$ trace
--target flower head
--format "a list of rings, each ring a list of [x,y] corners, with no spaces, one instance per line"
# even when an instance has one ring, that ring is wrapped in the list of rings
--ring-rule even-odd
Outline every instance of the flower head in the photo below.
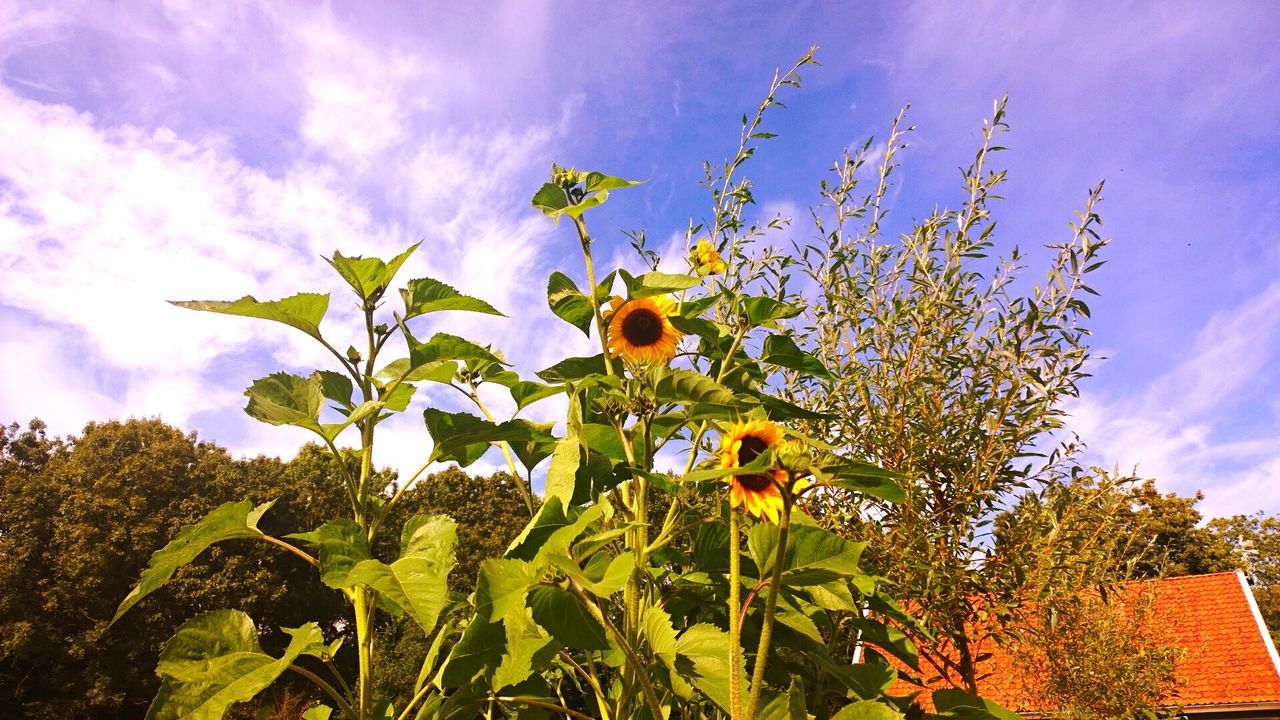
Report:
[[[701,238],[691,253],[691,259],[695,270],[699,276],[724,274],[727,269],[726,263],[718,254],[714,245],[707,238]]]
[[[776,522],[783,507],[782,484],[786,482],[787,472],[780,469],[771,469],[758,473],[729,476],[730,502],[733,507],[744,506],[750,514]],[[780,445],[781,432],[774,423],[764,420],[753,420],[732,424],[721,437],[720,465],[725,468],[737,468],[747,465]]]
[[[622,356],[628,362],[667,363],[674,357],[677,344],[684,335],[673,327],[669,318],[675,312],[676,304],[671,298],[664,296],[626,299],[614,297],[606,314],[608,321],[608,344],[610,357]]]

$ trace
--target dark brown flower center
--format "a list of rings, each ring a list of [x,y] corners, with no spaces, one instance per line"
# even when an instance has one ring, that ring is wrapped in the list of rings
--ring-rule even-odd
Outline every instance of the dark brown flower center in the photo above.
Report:
[[[742,438],[738,453],[739,466],[745,466],[754,461],[768,450],[768,444],[760,437],[749,435]],[[738,482],[744,489],[755,492],[763,491],[773,485],[773,479],[769,475],[759,474],[738,476]]]
[[[662,336],[663,325],[661,317],[655,312],[649,309],[642,308],[631,311],[622,321],[621,326],[623,336],[631,345],[641,347],[655,344]]]

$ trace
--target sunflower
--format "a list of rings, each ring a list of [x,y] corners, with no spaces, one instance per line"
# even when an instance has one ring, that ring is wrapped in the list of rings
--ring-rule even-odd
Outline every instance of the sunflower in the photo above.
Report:
[[[779,469],[770,469],[761,473],[729,476],[730,502],[733,507],[744,506],[748,512],[758,517],[766,517],[776,523],[783,504],[780,483],[785,483],[787,473]],[[775,424],[764,419],[732,424],[721,437],[721,466],[725,468],[737,468],[749,464],[779,444],[781,439],[781,432]]]
[[[674,357],[677,344],[684,335],[673,327],[668,317],[675,313],[676,304],[671,298],[664,296],[627,299],[614,297],[607,312],[610,357],[621,356],[629,362],[667,363]]]
[[[698,242],[691,255],[695,271],[700,276],[722,274],[726,272],[727,266],[725,262],[718,254],[713,244],[707,238],[702,238]]]

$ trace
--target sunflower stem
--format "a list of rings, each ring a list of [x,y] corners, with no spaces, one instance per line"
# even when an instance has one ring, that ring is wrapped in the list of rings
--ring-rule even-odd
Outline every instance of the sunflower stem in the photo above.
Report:
[[[730,505],[729,512],[729,595],[728,604],[729,608],[730,662],[729,686],[730,690],[730,720],[742,720],[742,678],[739,671],[742,661],[740,609],[740,590],[741,578],[739,524],[738,509]]]
[[[784,493],[783,507],[779,523],[779,535],[765,609],[765,615],[757,648],[750,689],[750,698],[746,718],[755,718],[764,684],[764,679],[779,593],[789,531],[789,523],[791,504],[789,497]]]
[[[579,216],[574,216],[573,220],[579,236],[585,263],[588,285],[587,294],[592,308],[604,360],[605,372],[607,376],[613,375],[613,365],[609,358],[608,340],[604,321],[596,291],[596,277],[590,247],[591,239],[587,231],[585,221]]]

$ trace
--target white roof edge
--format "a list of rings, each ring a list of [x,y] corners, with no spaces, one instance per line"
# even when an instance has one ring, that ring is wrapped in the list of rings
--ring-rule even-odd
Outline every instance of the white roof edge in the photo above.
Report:
[[[1259,631],[1267,649],[1277,675],[1280,676],[1280,657],[1257,604],[1251,588],[1243,571],[1237,570],[1236,575],[1254,618]]]

